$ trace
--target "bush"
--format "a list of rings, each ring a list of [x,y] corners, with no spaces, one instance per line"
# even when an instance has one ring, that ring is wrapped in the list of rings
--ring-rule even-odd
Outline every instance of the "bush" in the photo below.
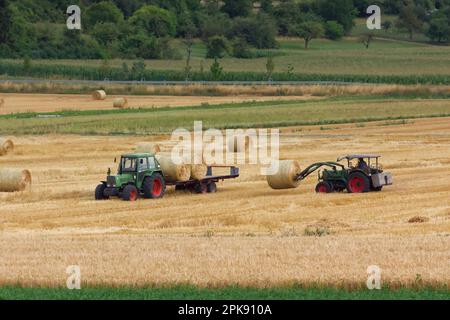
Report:
[[[233,57],[245,59],[249,59],[254,57],[254,55],[251,50],[245,39],[241,38],[240,38],[233,40],[232,53]]]
[[[176,27],[177,21],[176,17],[173,13],[169,11],[153,5],[144,5],[138,10],[134,14],[129,20],[129,23],[136,28],[141,31],[157,37],[174,36],[176,32]]]
[[[235,37],[244,39],[250,44],[255,47],[259,49],[263,49],[276,48],[277,46],[276,38],[277,32],[277,27],[275,21],[266,14],[261,13],[254,17],[241,18],[241,17],[234,19],[233,28],[232,26],[231,32],[228,33],[228,37],[231,38]]]
[[[336,21],[327,21],[325,24],[325,34],[326,38],[333,40],[337,40],[343,37],[345,33],[343,26]]]

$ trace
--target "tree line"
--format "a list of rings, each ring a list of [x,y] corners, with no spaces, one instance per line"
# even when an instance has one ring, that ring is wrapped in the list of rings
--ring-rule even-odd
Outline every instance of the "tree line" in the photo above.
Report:
[[[259,0],[112,0],[106,1],[84,0],[0,0],[0,57],[55,59],[65,58],[100,59],[118,58],[137,59],[179,59],[185,55],[174,43],[173,39],[180,39],[185,45],[189,59],[192,52],[193,39],[200,39],[206,44],[206,58],[220,58],[227,55],[239,58],[251,58],[263,54],[260,49],[274,49],[278,48],[277,35],[303,38],[306,49],[314,38],[325,37],[336,41],[351,31],[356,17],[367,17],[366,10],[370,4],[380,5],[383,14],[397,15],[395,26],[408,32],[412,40],[416,33],[424,33],[434,42],[450,42],[450,0]],[[68,30],[65,24],[67,7],[73,4],[80,5],[82,30]],[[387,21],[382,24],[385,29],[391,28],[391,22]]]

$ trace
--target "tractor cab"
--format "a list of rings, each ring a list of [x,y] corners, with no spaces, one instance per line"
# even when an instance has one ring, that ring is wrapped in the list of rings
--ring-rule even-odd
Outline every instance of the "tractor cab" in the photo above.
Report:
[[[337,162],[340,162],[346,159],[347,161],[347,166],[350,171],[355,170],[360,170],[364,172],[368,175],[377,174],[383,172],[382,168],[379,162],[380,155],[359,154],[355,155],[348,155],[337,158]]]
[[[112,196],[117,196],[125,200],[135,201],[141,193],[146,198],[159,198],[163,196],[165,191],[165,181],[162,172],[161,167],[154,154],[148,153],[137,153],[135,154],[126,154],[121,156],[118,168],[117,175],[111,175],[111,169],[108,169],[107,179],[96,187],[95,196],[97,200],[107,199]]]

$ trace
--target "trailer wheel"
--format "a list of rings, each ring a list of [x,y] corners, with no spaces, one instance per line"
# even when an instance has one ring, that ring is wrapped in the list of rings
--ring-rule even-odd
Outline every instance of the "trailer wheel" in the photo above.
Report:
[[[122,195],[122,199],[126,201],[136,201],[138,197],[138,192],[137,188],[133,185],[127,185],[124,189]]]
[[[195,184],[194,189],[195,193],[202,194],[207,192],[207,185],[203,183],[199,183],[201,182]]]
[[[149,199],[161,198],[164,196],[165,192],[165,182],[163,178],[159,173],[155,173],[150,177],[145,178],[143,185],[143,190],[144,198]]]
[[[323,181],[318,183],[315,189],[317,193],[331,193],[333,190],[333,188],[331,184],[327,182]]]
[[[106,185],[104,184],[100,184],[96,187],[95,192],[95,200],[105,200],[110,198],[104,195],[105,188],[106,190]]]
[[[362,193],[369,192],[370,190],[370,183],[368,177],[364,174],[360,172],[354,172],[349,175],[349,176],[347,184],[347,189],[349,193]]]
[[[217,186],[215,182],[212,182],[208,184],[207,187],[207,192],[210,193],[215,193],[217,190]]]

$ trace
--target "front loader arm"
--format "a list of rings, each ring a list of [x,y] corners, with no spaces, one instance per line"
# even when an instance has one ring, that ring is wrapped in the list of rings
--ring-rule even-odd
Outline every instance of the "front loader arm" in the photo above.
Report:
[[[328,167],[336,171],[336,167],[340,167],[343,171],[345,168],[342,164],[334,162],[318,162],[320,163],[315,163],[307,167],[306,169],[296,175],[296,180],[299,181],[303,180],[311,174],[323,167]]]

